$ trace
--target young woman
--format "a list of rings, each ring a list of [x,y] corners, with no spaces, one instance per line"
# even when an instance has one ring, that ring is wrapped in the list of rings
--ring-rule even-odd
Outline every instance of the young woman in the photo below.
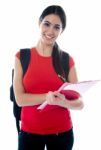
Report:
[[[64,72],[61,66],[60,55],[60,51],[59,47],[56,42],[58,37],[64,30],[66,26],[66,16],[62,6],[53,5],[47,7],[42,13],[39,19],[40,37],[35,47],[30,49],[31,54],[30,63],[26,73],[23,78],[23,73],[20,61],[20,52],[17,53],[15,59],[15,63],[14,86],[14,90],[16,98],[17,104],[22,107],[21,118],[21,131],[19,134],[18,146],[18,150],[44,150],[46,145],[47,150],[72,150],[74,140],[73,133],[73,127],[69,109],[82,109],[84,105],[80,97],[74,101],[70,101],[62,94],[57,91],[64,81],[60,79],[65,77],[68,81],[73,83],[77,81],[77,77],[74,63],[73,59],[69,54],[69,62],[66,67],[69,67],[69,72],[67,77],[64,76]],[[37,109],[45,100],[49,104],[49,108],[41,111]]]

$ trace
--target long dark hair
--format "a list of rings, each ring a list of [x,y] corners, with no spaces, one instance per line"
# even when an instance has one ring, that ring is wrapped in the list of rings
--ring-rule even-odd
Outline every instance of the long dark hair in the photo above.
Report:
[[[62,7],[58,5],[50,5],[52,6],[48,6],[47,9],[46,7],[39,18],[40,22],[42,22],[42,21],[46,16],[51,14],[58,15],[62,23],[62,30],[63,32],[66,26],[66,15]],[[66,78],[62,65],[61,60],[61,54],[62,52],[59,47],[57,43],[55,42],[54,46],[53,47],[52,55],[53,65],[57,74],[61,77],[63,77],[63,79],[67,80],[67,76]]]

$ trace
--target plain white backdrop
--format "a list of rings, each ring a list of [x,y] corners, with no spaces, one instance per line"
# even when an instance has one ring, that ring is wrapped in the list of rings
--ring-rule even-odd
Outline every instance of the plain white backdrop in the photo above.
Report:
[[[0,149],[6,150],[8,149],[13,150],[17,150],[17,134],[15,126],[15,122],[14,118],[12,114],[12,104],[9,97],[9,89],[11,82],[11,70],[14,65],[14,61],[15,53],[21,48],[31,47],[35,45],[37,41],[39,32],[38,27],[38,19],[41,13],[46,6],[53,4],[57,4],[61,5],[64,9],[67,15],[67,27],[66,29],[58,40],[58,43],[61,48],[71,54],[74,58],[77,70],[79,81],[88,80],[101,79],[101,53],[100,55],[101,47],[101,7],[100,0],[84,0],[86,1],[80,0],[50,0],[52,1],[46,0],[39,0],[35,1],[31,0],[1,0],[0,3],[0,71],[0,131]],[[83,97],[85,105],[84,109],[81,111],[71,111],[74,127],[75,141],[73,150],[101,150],[101,115],[100,117],[101,111],[101,85],[100,83],[90,89]]]

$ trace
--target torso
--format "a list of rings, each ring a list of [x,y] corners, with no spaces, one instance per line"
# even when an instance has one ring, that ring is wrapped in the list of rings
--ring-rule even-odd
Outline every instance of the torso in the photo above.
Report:
[[[58,106],[54,106],[48,105],[45,110],[41,111],[37,109],[38,105],[34,106],[22,107],[21,120],[21,129],[27,132],[39,134],[52,134],[54,133],[67,131],[72,128],[72,123],[70,114],[69,110],[63,108]],[[23,84],[26,92],[29,93],[37,94],[46,93],[50,91],[53,91],[58,90],[59,87],[63,84],[62,80],[58,77],[53,67],[52,62],[52,56],[46,57],[39,55],[35,48],[32,48],[31,51],[31,59],[26,73],[23,80]]]

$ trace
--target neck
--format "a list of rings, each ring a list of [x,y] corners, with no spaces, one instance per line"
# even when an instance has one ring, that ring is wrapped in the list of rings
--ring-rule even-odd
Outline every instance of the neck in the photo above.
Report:
[[[38,42],[36,48],[37,46],[37,51],[38,51],[40,55],[45,56],[51,56],[53,48],[54,47],[49,45],[45,45],[40,41]]]

